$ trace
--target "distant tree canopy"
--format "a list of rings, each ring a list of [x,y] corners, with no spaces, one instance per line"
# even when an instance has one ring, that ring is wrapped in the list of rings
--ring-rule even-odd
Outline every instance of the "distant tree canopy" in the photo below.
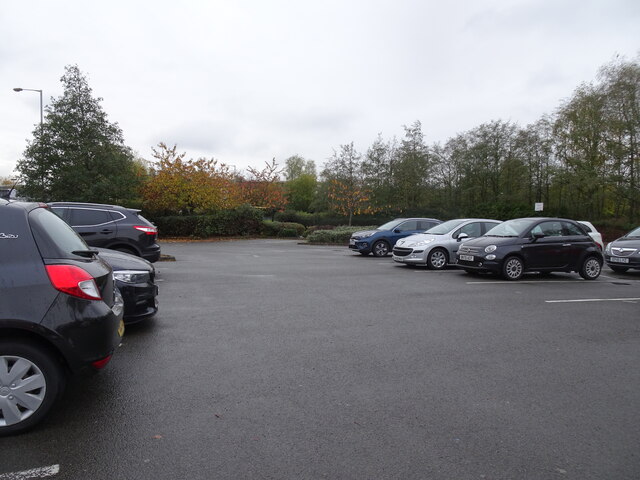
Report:
[[[77,66],[67,66],[61,79],[64,89],[63,96],[52,100],[47,108],[43,125],[35,128],[33,136],[17,165],[22,194],[35,200],[48,201],[93,201],[107,203],[130,203],[138,198],[138,190],[145,177],[145,169],[134,158],[132,151],[124,145],[122,132],[116,123],[110,123],[100,104],[102,98],[94,98],[86,79]]]
[[[35,128],[34,135],[18,165],[20,193],[38,200],[83,200],[124,203],[136,197],[142,184],[145,208],[157,212],[188,214],[230,208],[245,203],[261,208],[268,216],[286,208],[312,213],[333,212],[350,223],[354,215],[378,213],[383,217],[409,215],[432,216],[443,219],[471,216],[505,219],[536,214],[534,203],[544,203],[543,214],[601,221],[609,219],[632,227],[640,223],[640,56],[631,62],[621,57],[602,67],[594,81],[582,84],[555,111],[526,126],[503,120],[491,120],[442,142],[427,145],[420,121],[404,126],[403,138],[386,140],[380,134],[363,154],[351,143],[340,145],[317,176],[315,162],[298,155],[287,158],[281,168],[274,159],[261,170],[250,167],[246,174],[235,172],[213,159],[189,160],[164,144],[153,150],[156,162],[148,171],[124,144],[119,126],[110,123],[77,67],[68,67],[62,79],[65,93],[48,107],[44,126]]]

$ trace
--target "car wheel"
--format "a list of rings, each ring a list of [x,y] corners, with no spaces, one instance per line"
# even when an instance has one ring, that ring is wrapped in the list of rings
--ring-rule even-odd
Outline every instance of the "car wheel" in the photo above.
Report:
[[[581,267],[579,273],[582,278],[586,280],[595,280],[600,275],[601,271],[601,263],[595,256],[591,256],[586,258]]]
[[[512,256],[505,259],[503,263],[502,273],[504,278],[511,281],[517,280],[521,278],[524,272],[524,266],[523,261],[518,257]]]
[[[427,261],[427,265],[429,269],[438,270],[444,269],[448,263],[448,256],[446,251],[440,248],[436,248],[431,251],[428,256]]]
[[[378,257],[382,257],[386,256],[389,252],[389,246],[386,242],[381,240],[374,243],[372,247],[372,252],[374,256]]]
[[[63,390],[65,383],[65,376],[56,358],[47,352],[27,342],[9,339],[0,341],[0,436],[18,433],[33,427],[45,417]]]
[[[615,272],[622,273],[626,273],[629,268],[629,267],[611,266],[610,264],[609,268]]]

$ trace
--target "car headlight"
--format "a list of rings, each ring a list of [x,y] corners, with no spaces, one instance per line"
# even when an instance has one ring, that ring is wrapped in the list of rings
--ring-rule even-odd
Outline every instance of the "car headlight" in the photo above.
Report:
[[[611,252],[611,243],[606,244],[605,253],[610,254]]]
[[[120,271],[114,271],[114,279],[118,280],[125,283],[143,283],[149,281],[149,273],[145,271],[127,270]]]
[[[489,245],[484,249],[485,253],[489,253],[494,252],[497,248],[497,246],[495,245]]]
[[[367,233],[359,236],[361,237],[359,238],[368,238],[374,235],[374,233]]]

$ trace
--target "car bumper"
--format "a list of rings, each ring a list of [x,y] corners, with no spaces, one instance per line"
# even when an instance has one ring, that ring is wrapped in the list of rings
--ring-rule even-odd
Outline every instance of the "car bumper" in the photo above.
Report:
[[[142,252],[141,257],[150,262],[153,263],[159,260],[161,256],[161,247],[157,243],[149,247],[145,248]]]
[[[352,239],[349,244],[349,249],[353,250],[359,253],[370,253],[371,251],[371,246],[368,242],[364,241],[356,241]]]
[[[424,257],[424,251],[420,251],[414,252],[407,255],[397,255],[395,252],[392,257],[393,260],[398,263],[409,264],[419,264],[423,265],[427,263]]]
[[[467,270],[471,270],[481,272],[488,272],[501,273],[501,259],[491,260],[487,260],[483,257],[478,256],[474,256],[473,260],[464,260],[458,257],[455,266]]]
[[[622,267],[627,268],[640,269],[640,256],[620,257],[605,254],[605,261],[608,266],[613,267]]]
[[[120,343],[124,332],[122,307],[117,302],[112,309],[102,301],[79,300],[60,293],[40,325],[52,332],[50,338],[56,345],[65,358],[71,371],[75,372],[86,369],[90,369],[94,362],[102,360],[111,355]]]
[[[133,284],[117,281],[116,284],[121,293],[124,301],[124,320],[125,324],[131,324],[145,319],[156,314],[158,310],[158,301],[157,303],[158,287],[153,282]]]

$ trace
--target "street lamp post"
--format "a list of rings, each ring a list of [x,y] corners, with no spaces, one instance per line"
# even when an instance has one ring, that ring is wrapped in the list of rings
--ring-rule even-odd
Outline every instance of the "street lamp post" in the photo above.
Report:
[[[12,89],[17,92],[26,91],[28,91],[39,92],[40,98],[40,125],[42,129],[43,121],[43,91],[40,89],[32,89],[16,87],[16,88]]]

